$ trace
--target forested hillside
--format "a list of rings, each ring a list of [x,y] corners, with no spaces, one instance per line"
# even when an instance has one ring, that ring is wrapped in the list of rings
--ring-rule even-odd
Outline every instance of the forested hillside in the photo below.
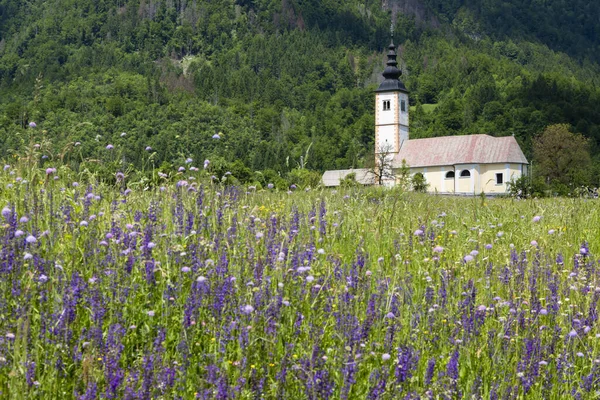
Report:
[[[50,162],[58,156],[76,168],[107,172],[129,165],[137,170],[148,167],[149,157],[155,166],[183,163],[189,156],[198,162],[209,158],[216,175],[231,171],[240,181],[251,182],[257,179],[256,171],[283,176],[298,168],[317,170],[363,166],[371,155],[373,139],[373,95],[382,67],[392,19],[407,88],[411,91],[411,137],[480,133],[515,136],[531,158],[533,138],[551,124],[567,123],[573,131],[588,137],[593,156],[600,148],[600,3],[582,0],[489,0],[481,2],[462,0],[386,0],[382,2],[349,0],[28,0],[0,0],[0,155],[10,155],[32,141],[41,142]],[[92,163],[110,143],[119,151],[112,166]],[[588,170],[583,183],[598,184],[598,174]],[[38,129],[26,129],[30,121],[36,121]]]

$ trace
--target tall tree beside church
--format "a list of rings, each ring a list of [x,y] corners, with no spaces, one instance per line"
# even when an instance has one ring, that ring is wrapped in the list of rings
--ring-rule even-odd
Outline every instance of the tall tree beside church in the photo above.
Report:
[[[592,162],[589,150],[589,140],[580,134],[570,132],[570,126],[566,124],[549,125],[539,136],[534,139],[533,147],[534,157],[534,173],[544,178],[546,182],[560,191],[568,189],[568,191],[580,186],[590,184]]]

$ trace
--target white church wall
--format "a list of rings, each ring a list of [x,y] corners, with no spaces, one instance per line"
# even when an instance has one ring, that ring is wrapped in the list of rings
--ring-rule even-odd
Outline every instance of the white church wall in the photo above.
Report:
[[[397,127],[394,125],[386,125],[382,126],[377,126],[377,136],[378,144],[377,142],[376,152],[378,152],[382,149],[385,149],[387,143],[390,147],[390,152],[397,152],[399,147],[397,141]]]
[[[408,126],[406,126],[400,125],[400,129],[399,133],[400,137],[399,139],[400,141],[400,147],[404,141],[409,139],[409,130]]]
[[[399,93],[399,98],[397,111],[398,113],[398,120],[400,124],[406,127],[410,126],[409,125],[409,105],[408,94],[404,93]],[[402,102],[404,102],[404,107],[405,105],[404,111],[402,111]]]
[[[397,114],[393,111],[397,109],[398,100],[397,102],[397,93],[381,93],[377,94],[377,118],[376,123],[377,125],[392,124],[397,124]],[[390,101],[390,110],[384,110],[384,104],[386,101]]]

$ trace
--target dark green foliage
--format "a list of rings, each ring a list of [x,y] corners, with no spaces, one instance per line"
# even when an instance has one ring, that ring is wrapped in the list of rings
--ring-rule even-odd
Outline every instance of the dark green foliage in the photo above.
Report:
[[[388,42],[390,14],[379,2],[292,0],[181,1],[153,0],[60,0],[40,1],[0,0],[0,156],[10,154],[24,143],[40,140],[41,130],[46,130],[52,156],[81,141],[78,153],[65,156],[75,169],[82,160],[98,158],[110,142],[120,149],[120,163],[142,171],[165,163],[180,165],[190,156],[199,167],[204,159],[211,159],[213,172],[220,180],[227,171],[238,181],[288,187],[281,181],[295,175],[294,169],[317,170],[364,167],[373,149],[374,131],[373,91],[383,67],[383,51]],[[544,8],[521,0],[498,0],[479,5],[465,1],[417,0],[414,15],[397,14],[395,28],[406,84],[411,92],[411,138],[476,133],[515,136],[531,160],[532,138],[550,124],[567,123],[590,140],[592,155],[600,147],[599,70],[598,4],[589,1],[555,2]],[[25,132],[28,122],[37,121],[39,131]],[[154,154],[143,151],[151,145]]]
[[[423,193],[426,192],[429,185],[426,181],[425,177],[422,173],[418,172],[418,173],[414,174],[411,179],[411,184],[414,191]]]

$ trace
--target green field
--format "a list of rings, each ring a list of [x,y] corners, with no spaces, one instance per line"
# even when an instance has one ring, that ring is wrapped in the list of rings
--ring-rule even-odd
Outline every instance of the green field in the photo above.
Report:
[[[596,200],[563,199],[525,200],[440,197],[380,189],[308,190],[275,191],[211,184],[206,171],[172,172],[156,187],[136,186],[120,175],[116,186],[85,181],[65,167],[46,170],[19,165],[0,172],[2,223],[0,230],[0,388],[3,398],[218,398],[334,398],[502,398],[539,398],[594,397],[598,389],[599,341],[597,304],[600,293],[596,256],[600,250],[599,208]]]

